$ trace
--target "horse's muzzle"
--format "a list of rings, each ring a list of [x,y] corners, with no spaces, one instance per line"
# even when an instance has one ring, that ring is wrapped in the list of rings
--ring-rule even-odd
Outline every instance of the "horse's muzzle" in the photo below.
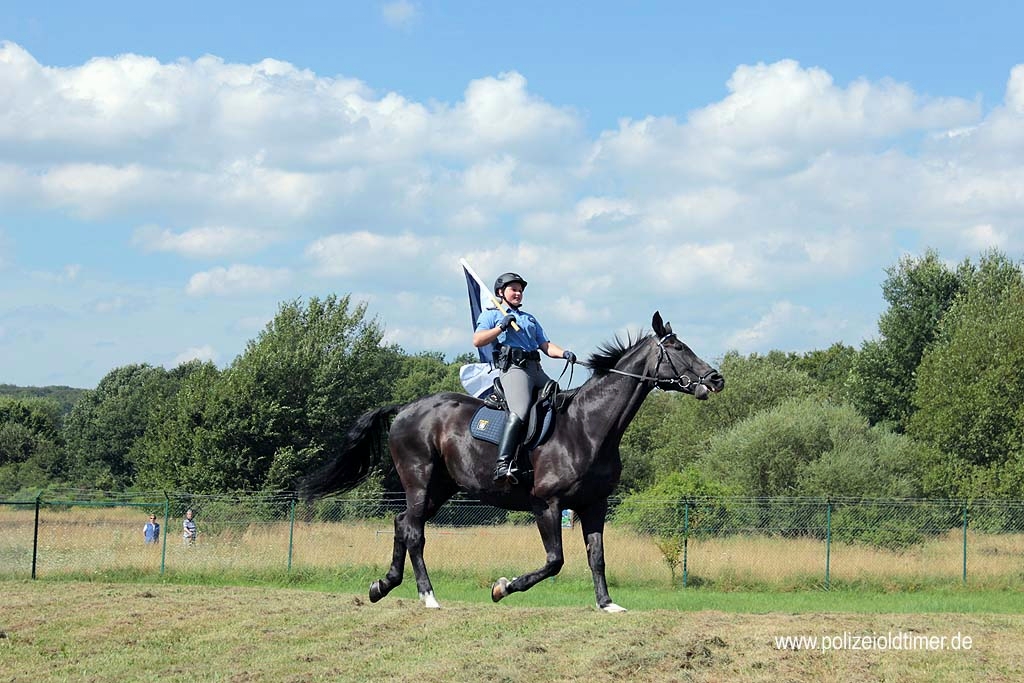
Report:
[[[702,378],[694,389],[694,397],[699,400],[706,400],[710,393],[717,393],[723,389],[725,382],[723,376],[717,371],[713,371]]]

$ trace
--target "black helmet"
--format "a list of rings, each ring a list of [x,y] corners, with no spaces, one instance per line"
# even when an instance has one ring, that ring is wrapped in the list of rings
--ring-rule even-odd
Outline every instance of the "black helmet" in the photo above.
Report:
[[[506,272],[497,278],[494,284],[494,294],[500,298],[502,289],[515,282],[520,282],[525,290],[528,282],[515,272]]]

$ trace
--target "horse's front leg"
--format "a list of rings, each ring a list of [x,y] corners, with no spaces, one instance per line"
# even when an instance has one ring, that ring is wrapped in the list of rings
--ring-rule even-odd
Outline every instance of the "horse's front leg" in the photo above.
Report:
[[[608,591],[605,572],[605,563],[603,541],[603,532],[607,514],[608,505],[606,499],[581,510],[575,511],[580,520],[587,551],[588,560],[592,573],[597,605],[602,610],[610,613],[625,612],[626,610],[612,601]]]
[[[512,579],[501,577],[491,586],[491,598],[496,603],[511,593],[525,591],[544,579],[558,574],[564,564],[561,527],[561,512],[558,501],[548,501],[546,508],[535,510],[536,521],[546,553],[546,562],[540,569]]]

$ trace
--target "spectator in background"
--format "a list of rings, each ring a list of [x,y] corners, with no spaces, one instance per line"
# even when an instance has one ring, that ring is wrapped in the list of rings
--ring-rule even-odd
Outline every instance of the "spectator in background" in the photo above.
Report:
[[[159,541],[160,527],[155,514],[151,514],[148,521],[145,525],[143,530],[144,534],[144,539],[146,544],[154,544]]]
[[[192,509],[188,509],[185,514],[185,517],[183,523],[183,538],[185,545],[194,545],[197,537],[197,529],[196,524],[193,519],[194,513]]]

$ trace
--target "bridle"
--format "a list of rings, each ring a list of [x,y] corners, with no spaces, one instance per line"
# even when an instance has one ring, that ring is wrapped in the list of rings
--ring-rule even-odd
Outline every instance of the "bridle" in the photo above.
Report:
[[[663,362],[667,361],[675,375],[674,377],[665,378],[656,376],[643,375],[619,370],[615,368],[609,368],[605,371],[612,373],[652,382],[656,386],[660,388],[664,385],[668,385],[667,389],[677,384],[680,390],[684,390],[696,385],[703,385],[710,388],[706,381],[715,371],[713,370],[703,375],[698,375],[695,381],[678,370],[665,348],[665,343],[670,340],[679,341],[675,333],[669,333],[658,340],[659,357],[655,370],[659,368]]]

